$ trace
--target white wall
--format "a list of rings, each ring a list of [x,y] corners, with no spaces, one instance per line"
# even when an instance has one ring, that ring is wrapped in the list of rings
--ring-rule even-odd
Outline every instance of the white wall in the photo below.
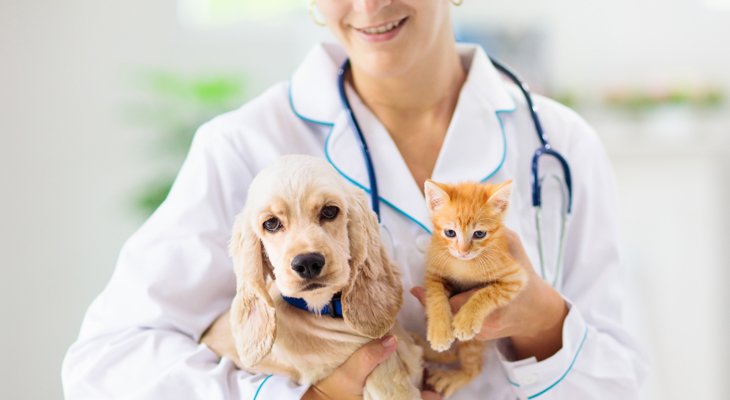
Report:
[[[184,71],[245,71],[256,77],[252,84],[254,92],[277,80],[286,79],[311,42],[323,33],[302,16],[298,19],[266,24],[252,24],[224,31],[188,31],[177,25],[174,0],[102,2],[88,0],[26,1],[0,1],[0,133],[4,144],[0,146],[0,247],[2,256],[0,354],[0,398],[61,399],[60,363],[66,349],[75,337],[85,308],[108,280],[121,244],[141,222],[129,208],[131,195],[148,176],[149,157],[146,132],[125,122],[122,107],[133,95],[129,78],[142,67],[172,67]],[[558,86],[596,91],[618,82],[639,83],[655,80],[718,80],[730,87],[730,52],[720,50],[722,39],[730,37],[730,16],[700,11],[694,2],[645,0],[610,2],[563,0],[550,3],[516,2],[482,2],[467,0],[459,11],[491,23],[520,27],[540,22],[550,33],[550,74]],[[673,173],[679,167],[669,157],[647,168],[643,157],[628,157],[614,156],[627,210],[622,218],[628,232],[645,232],[641,237],[626,236],[629,246],[643,246],[648,221],[662,229],[666,217],[685,206],[682,196],[659,196],[665,192],[648,192],[643,180],[661,179],[669,195],[675,180],[691,182],[692,193],[703,193],[700,214],[687,211],[686,219],[677,220],[665,232],[703,232],[708,239],[717,228],[713,211],[722,207],[714,181],[693,182],[694,177],[717,170],[713,165],[691,156],[682,176]],[[678,344],[690,358],[683,365],[699,365],[692,371],[664,369],[661,384],[680,394],[680,373],[702,373],[702,358],[720,338],[714,335],[693,354],[696,343],[685,343],[699,336],[702,343],[711,326],[688,327],[675,323],[674,306],[696,324],[704,324],[725,311],[728,299],[708,290],[684,303],[672,293],[658,292],[644,298],[648,313],[658,313],[652,329],[676,328],[669,337],[665,331],[649,333],[669,341],[653,343],[652,352],[659,355],[660,362],[673,364],[672,352]],[[650,263],[642,282],[653,282],[669,288],[682,288],[682,270],[660,268],[664,263],[689,260],[674,237],[655,236],[638,257]],[[700,242],[702,264],[718,265],[720,243]],[[663,198],[665,208],[653,209],[652,219],[644,219],[642,211]],[[723,393],[722,383],[715,382],[706,394]],[[665,243],[678,253],[656,253]],[[724,352],[708,361],[720,366]],[[707,287],[722,281],[711,275]],[[650,278],[658,269],[662,279]],[[709,372],[705,380],[717,379]]]
[[[646,398],[679,400],[686,399],[726,399],[730,388],[724,378],[730,365],[728,361],[728,313],[724,311],[730,302],[730,297],[724,287],[730,277],[727,268],[728,223],[730,219],[725,206],[730,198],[729,140],[718,143],[643,143],[628,147],[622,142],[608,142],[619,184],[625,277],[632,290],[631,315],[653,364]]]
[[[286,79],[309,45],[292,44],[292,27],[269,26],[266,34],[244,27],[235,32],[186,32],[177,23],[174,1],[150,2],[136,0],[117,2],[67,0],[63,1],[0,1],[0,132],[4,144],[0,146],[0,225],[2,253],[0,288],[2,327],[0,334],[0,399],[61,399],[60,365],[64,352],[77,335],[83,312],[109,279],[121,244],[141,222],[130,206],[135,193],[152,174],[147,168],[152,165],[148,133],[126,120],[124,109],[140,90],[131,87],[134,75],[146,67],[167,68],[190,72],[246,72],[255,78],[250,83],[254,92],[276,81]],[[261,57],[276,47],[282,49],[275,63]],[[317,33],[302,17],[305,38]]]
[[[658,85],[670,83],[704,84],[718,82],[725,87],[730,87],[730,52],[725,51],[725,44],[730,36],[730,10],[721,11],[708,9],[702,0],[626,0],[604,1],[557,0],[548,2],[467,0],[457,11],[458,18],[488,27],[495,26],[515,30],[535,28],[544,29],[549,36],[550,74],[557,88],[593,91],[625,85]]]

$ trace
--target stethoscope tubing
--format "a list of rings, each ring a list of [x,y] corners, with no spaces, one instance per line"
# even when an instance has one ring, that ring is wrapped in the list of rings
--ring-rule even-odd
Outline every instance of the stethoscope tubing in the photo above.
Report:
[[[566,212],[569,216],[572,212],[572,179],[568,162],[560,153],[549,147],[541,147],[536,150],[531,161],[531,167],[532,203],[533,207],[542,207],[542,202],[541,183],[539,179],[539,160],[544,155],[550,156],[556,159],[560,164],[562,168],[565,182],[568,193],[567,199]]]
[[[569,163],[559,152],[553,149],[544,132],[537,108],[533,101],[529,88],[512,70],[490,57],[491,63],[517,86],[525,98],[533,125],[540,144],[534,153],[531,162],[531,181],[532,203],[535,213],[541,272],[543,279],[547,279],[545,268],[545,259],[543,246],[541,213],[542,209],[542,183],[539,177],[539,161],[544,156],[553,158],[558,161],[561,167],[567,193],[563,192],[562,217],[556,268],[552,281],[554,288],[558,284],[563,260],[567,221],[572,211],[572,199],[573,195],[572,178]],[[347,73],[351,67],[349,59],[345,59],[338,72],[338,90],[342,105],[347,115],[350,126],[358,138],[367,169],[370,186],[371,205],[380,223],[380,200],[374,166],[368,146],[358,121],[352,109],[346,93],[345,82]]]
[[[542,203],[541,188],[538,171],[539,165],[539,159],[544,155],[548,155],[558,160],[560,163],[564,173],[565,181],[568,192],[567,210],[567,214],[572,213],[572,182],[569,164],[567,161],[560,153],[553,149],[545,134],[541,121],[538,115],[538,110],[533,101],[531,93],[528,86],[525,81],[521,80],[512,70],[496,60],[490,57],[490,60],[495,67],[497,69],[509,78],[519,89],[522,93],[527,103],[529,112],[538,138],[542,145],[534,153],[531,164],[532,180],[531,184],[532,188],[532,203],[533,207],[541,207]]]
[[[379,196],[377,182],[374,169],[373,164],[368,145],[360,127],[359,123],[353,112],[346,94],[345,81],[345,76],[350,67],[350,61],[348,57],[343,63],[338,72],[338,89],[342,104],[347,116],[352,129],[358,137],[362,154],[366,161],[367,167],[367,171],[370,184],[371,206],[377,217],[379,222],[381,221]]]
[[[528,108],[540,145],[533,155],[531,166],[531,181],[532,203],[533,207],[542,207],[541,184],[539,178],[539,160],[544,156],[552,157],[558,161],[563,171],[568,197],[566,213],[571,215],[573,194],[572,177],[569,164],[565,158],[552,147],[546,136],[530,91],[526,83],[522,80],[510,69],[490,56],[490,61],[496,68],[510,79],[519,89],[527,102]],[[348,118],[351,128],[358,138],[366,165],[370,187],[371,205],[380,222],[380,202],[377,181],[369,148],[358,121],[353,112],[346,93],[345,83],[346,75],[351,68],[350,60],[346,58],[338,72],[338,90],[341,101]]]
[[[535,130],[542,147],[548,149],[550,148],[550,144],[545,135],[540,119],[538,115],[537,108],[533,101],[529,88],[526,82],[520,79],[513,71],[491,57],[489,58],[494,67],[508,77],[519,89],[522,93],[527,103],[528,107]]]

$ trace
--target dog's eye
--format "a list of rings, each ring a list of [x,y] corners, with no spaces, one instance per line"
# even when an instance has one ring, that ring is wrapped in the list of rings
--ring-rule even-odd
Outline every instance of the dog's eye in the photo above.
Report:
[[[264,229],[272,233],[277,231],[281,229],[282,225],[279,219],[275,217],[272,217],[264,222],[263,225]]]
[[[473,233],[473,237],[477,239],[481,239],[485,238],[487,234],[485,231],[478,230]]]
[[[444,230],[444,235],[447,237],[452,238],[456,236],[456,232],[454,230],[448,229],[446,230]]]
[[[339,212],[339,208],[335,206],[326,206],[322,208],[320,215],[321,219],[326,220],[332,220],[336,218]]]

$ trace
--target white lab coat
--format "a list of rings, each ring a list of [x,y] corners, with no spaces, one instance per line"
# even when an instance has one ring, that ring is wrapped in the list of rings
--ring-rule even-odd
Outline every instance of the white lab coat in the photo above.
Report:
[[[167,200],[124,245],[111,281],[87,311],[78,340],[72,345],[63,363],[64,392],[68,399],[122,398],[127,399],[295,399],[307,390],[280,376],[251,375],[236,369],[230,359],[220,359],[198,340],[206,328],[229,306],[236,287],[227,245],[235,215],[242,209],[252,176],[283,154],[304,153],[326,158],[347,179],[359,187],[369,187],[361,152],[341,106],[336,87],[336,71],[345,55],[336,45],[318,45],[310,53],[288,82],[280,83],[237,110],[224,114],[201,127]],[[489,347],[483,373],[452,399],[630,399],[638,397],[637,390],[646,367],[638,350],[625,331],[622,318],[623,289],[620,285],[614,183],[608,160],[594,132],[574,112],[538,96],[541,119],[554,147],[566,156],[572,168],[574,187],[574,211],[569,229],[561,291],[571,308],[563,328],[563,349],[541,363],[533,359],[513,361],[501,346]],[[511,178],[516,182],[507,224],[520,234],[534,267],[539,270],[533,209],[530,202],[530,158],[539,144],[522,97],[513,85],[505,83],[479,47],[459,46],[462,59],[469,71],[432,176],[437,181],[488,180],[498,182]],[[422,284],[426,248],[431,227],[423,196],[386,130],[349,87],[349,97],[372,152],[382,200],[382,220],[390,235],[390,253],[401,269],[405,289]],[[423,308],[407,293],[399,320],[408,330],[424,332]],[[544,194],[548,228],[554,225],[558,190],[548,184]],[[556,240],[546,240],[546,248],[555,249]]]

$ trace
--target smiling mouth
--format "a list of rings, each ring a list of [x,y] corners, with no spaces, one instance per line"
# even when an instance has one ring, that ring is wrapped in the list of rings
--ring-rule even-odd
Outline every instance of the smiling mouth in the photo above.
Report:
[[[399,28],[409,18],[404,16],[404,18],[377,26],[364,28],[354,28],[360,32],[369,35],[380,35],[388,33],[393,31]]]

